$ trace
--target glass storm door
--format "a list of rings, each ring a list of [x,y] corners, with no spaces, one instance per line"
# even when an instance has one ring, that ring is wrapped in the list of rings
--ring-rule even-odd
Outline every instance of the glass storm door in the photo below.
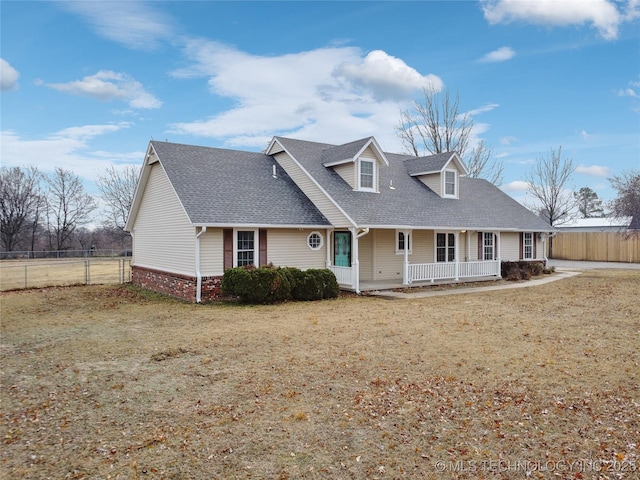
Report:
[[[351,267],[351,232],[334,232],[334,265],[336,266]]]

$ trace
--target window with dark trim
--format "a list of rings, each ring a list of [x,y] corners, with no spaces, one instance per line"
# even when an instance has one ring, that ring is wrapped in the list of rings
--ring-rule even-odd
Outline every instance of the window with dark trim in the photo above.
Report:
[[[255,231],[237,231],[236,252],[237,266],[254,265],[255,263]]]
[[[534,244],[535,240],[534,233],[530,232],[524,232],[522,235],[522,247],[523,259],[531,259],[535,258],[534,248]]]
[[[483,260],[495,260],[495,237],[494,233],[490,232],[483,232]]]

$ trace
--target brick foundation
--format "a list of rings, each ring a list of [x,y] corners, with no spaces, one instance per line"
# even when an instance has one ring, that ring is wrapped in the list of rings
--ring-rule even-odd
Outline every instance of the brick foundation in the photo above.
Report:
[[[196,302],[196,298],[197,280],[195,276],[182,275],[136,266],[132,266],[132,283],[143,288],[178,298],[194,303]],[[212,301],[222,296],[221,289],[222,276],[208,276],[202,277],[201,290],[201,302],[203,303]]]

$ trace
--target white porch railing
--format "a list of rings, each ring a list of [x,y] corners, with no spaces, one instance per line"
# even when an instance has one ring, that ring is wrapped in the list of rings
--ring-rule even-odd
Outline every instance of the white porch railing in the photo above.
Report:
[[[334,274],[339,285],[343,285],[351,287],[353,284],[353,268],[349,267],[335,266],[332,265],[328,267]]]
[[[408,264],[408,284],[416,281],[433,280],[438,279],[455,278],[455,263],[439,262],[441,263],[417,264]]]
[[[422,264],[409,264],[407,281],[409,284],[416,281],[428,281],[463,278],[473,277],[496,276],[500,276],[500,260],[493,261],[455,262],[445,262]]]
[[[484,261],[462,262],[459,265],[459,278],[471,277],[499,276],[501,268],[500,260],[495,260],[491,261]]]

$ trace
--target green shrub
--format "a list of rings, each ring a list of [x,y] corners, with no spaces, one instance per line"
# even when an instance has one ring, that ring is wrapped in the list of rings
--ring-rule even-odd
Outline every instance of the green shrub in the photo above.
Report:
[[[249,269],[242,267],[237,267],[235,268],[227,269],[224,273],[221,284],[222,294],[235,297],[242,297],[244,294],[244,290],[249,281],[250,276]]]
[[[310,269],[303,271],[297,269],[293,270],[294,282],[292,290],[292,296],[294,300],[301,300],[306,301],[335,298],[339,295],[339,287],[334,273],[327,269]]]
[[[278,269],[261,267],[251,271],[249,284],[241,298],[245,301],[251,303],[273,303],[285,300],[289,298],[291,293],[289,283],[284,275]]]
[[[300,273],[296,275],[296,284],[293,293],[293,298],[296,300],[301,300],[305,301],[322,299],[322,284],[318,282],[316,277],[311,269],[304,271],[300,271]]]
[[[337,297],[339,293],[339,287],[334,274],[329,269],[311,269],[304,271],[294,267],[283,267],[275,268],[271,266],[256,268],[240,267],[229,269],[224,273],[221,286],[224,294],[240,298],[244,302],[261,304],[281,302],[292,299],[297,300],[317,300]]]
[[[334,273],[328,269],[321,269],[317,271],[317,275],[318,279],[322,281],[322,298],[325,299],[333,298],[337,298],[339,294],[339,285],[336,278]]]
[[[291,294],[291,298],[295,300],[295,291],[296,285],[302,273],[301,270],[295,267],[279,267],[281,274],[286,278],[289,283]]]

